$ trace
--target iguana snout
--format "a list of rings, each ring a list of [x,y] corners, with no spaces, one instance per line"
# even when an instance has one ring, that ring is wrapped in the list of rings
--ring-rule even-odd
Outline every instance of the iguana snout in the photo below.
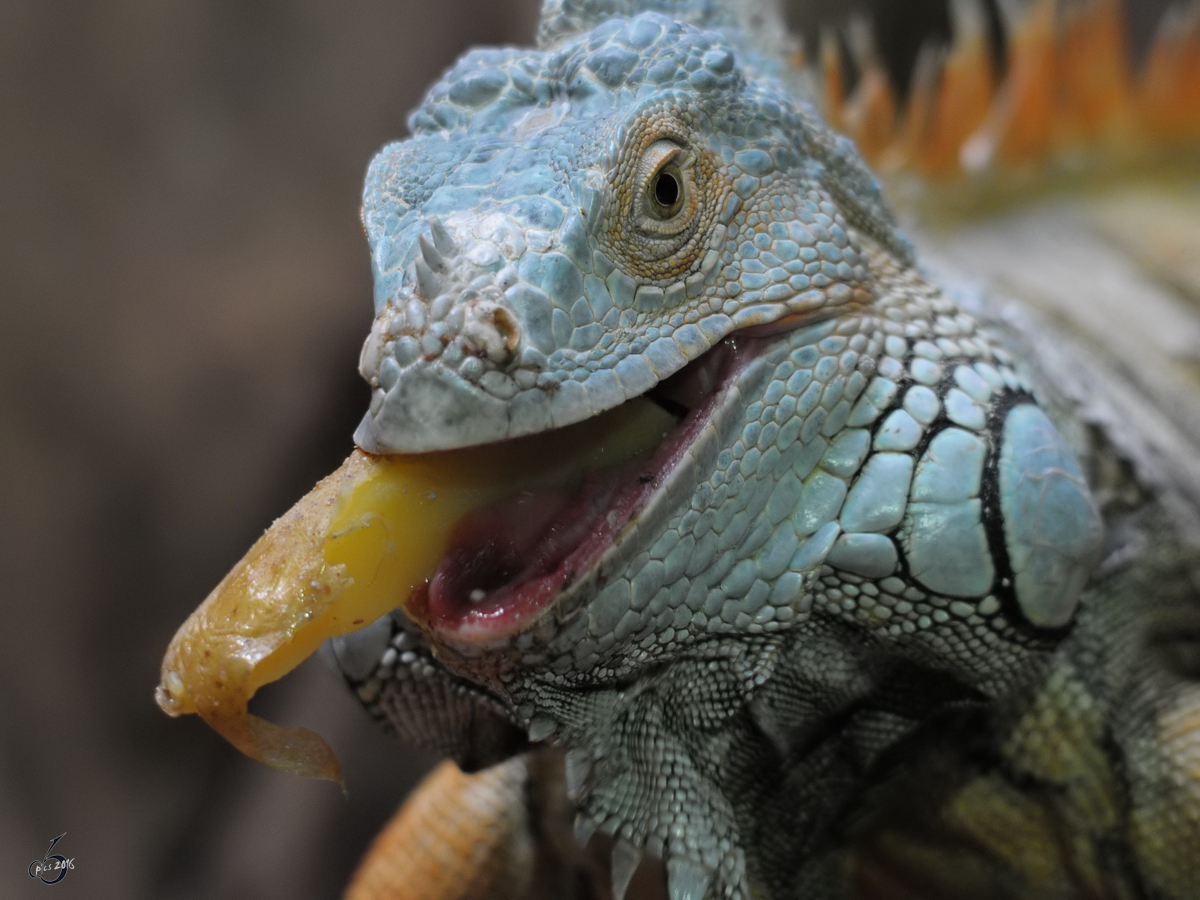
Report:
[[[538,353],[520,353],[531,346],[530,337],[537,324],[529,321],[530,310],[517,308],[504,292],[519,282],[516,265],[527,249],[526,231],[518,221],[502,212],[483,216],[455,215],[445,224],[435,216],[421,223],[416,240],[417,254],[404,269],[400,287],[379,309],[360,356],[360,371],[373,390],[371,407],[355,439],[368,452],[417,452],[441,448],[447,432],[459,443],[471,444],[508,436],[496,427],[503,418],[503,404],[520,390],[536,384]]]

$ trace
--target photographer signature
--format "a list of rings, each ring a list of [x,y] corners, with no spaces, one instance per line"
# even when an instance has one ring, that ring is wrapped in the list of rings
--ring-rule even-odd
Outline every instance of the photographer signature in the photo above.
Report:
[[[50,855],[56,844],[65,836],[66,832],[53,839],[45,855],[41,861],[35,860],[31,862],[28,870],[30,877],[40,879],[46,884],[55,884],[64,878],[68,870],[74,869],[75,860],[58,854]],[[53,874],[52,879],[46,876]]]

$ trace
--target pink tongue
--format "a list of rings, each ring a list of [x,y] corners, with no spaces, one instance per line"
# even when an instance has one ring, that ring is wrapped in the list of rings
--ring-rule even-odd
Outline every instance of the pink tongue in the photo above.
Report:
[[[622,484],[621,469],[588,474],[575,495],[552,489],[527,490],[470,512],[455,528],[449,548],[429,586],[428,611],[432,617],[445,621],[459,619],[467,615],[493,617],[520,616],[560,592],[577,574],[562,565],[576,549],[609,541],[612,529],[604,515]]]

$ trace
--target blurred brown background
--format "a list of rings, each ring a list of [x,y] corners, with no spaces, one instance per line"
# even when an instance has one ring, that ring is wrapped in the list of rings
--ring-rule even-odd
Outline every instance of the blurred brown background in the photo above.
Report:
[[[0,898],[328,898],[336,896],[366,844],[431,760],[379,734],[340,682],[315,659],[255,701],[261,715],[321,730],[342,756],[350,792],[277,774],[244,759],[195,719],[169,720],[152,703],[161,655],[175,628],[267,525],[344,457],[368,396],[354,369],[370,320],[369,264],[358,216],[362,172],[378,147],[404,134],[404,117],[436,75],[472,44],[529,43],[537,2],[357,0],[336,4],[311,0],[3,0],[0,4]],[[948,30],[943,2],[797,3],[792,18],[810,37],[819,21],[871,6],[894,69],[905,70],[924,35]],[[56,852],[75,859],[75,869],[53,888],[29,878],[27,868],[65,830]]]
[[[342,756],[350,791],[279,775],[244,759],[194,718],[171,721],[152,702],[160,657],[174,629],[267,525],[345,457],[368,395],[356,372],[358,346],[371,322],[369,264],[358,216],[362,175],[373,152],[404,132],[404,118],[431,80],[470,44],[529,41],[535,9],[476,0],[440,4],[366,0],[338,4],[302,0],[108,0],[104,2],[3,1],[0,11],[0,577],[0,898],[326,898],[336,896],[362,849],[429,761],[379,732],[317,659],[255,703],[264,714],[321,729]],[[52,888],[29,878],[27,868],[65,830],[56,852],[76,859],[76,868]]]

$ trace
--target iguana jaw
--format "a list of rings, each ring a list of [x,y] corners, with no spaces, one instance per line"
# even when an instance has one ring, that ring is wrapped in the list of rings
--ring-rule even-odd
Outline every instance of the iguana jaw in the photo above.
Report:
[[[586,600],[603,581],[603,568],[635,530],[646,506],[665,496],[672,474],[705,434],[733,379],[761,350],[766,340],[733,335],[650,392],[646,398],[680,419],[652,451],[613,468],[586,473],[577,490],[568,493],[555,486],[521,491],[469,512],[456,526],[435,575],[402,603],[405,613],[429,632],[436,642],[464,649],[503,643],[534,626],[548,610],[566,600],[573,608]]]

